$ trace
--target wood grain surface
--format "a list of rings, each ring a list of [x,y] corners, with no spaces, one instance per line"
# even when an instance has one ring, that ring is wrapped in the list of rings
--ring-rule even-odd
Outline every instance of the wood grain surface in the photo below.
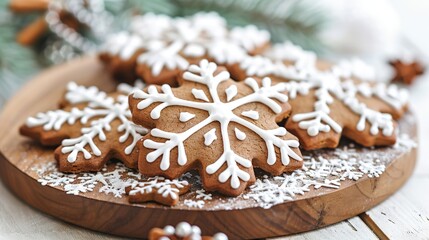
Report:
[[[316,229],[350,218],[366,211],[391,195],[408,179],[414,168],[416,157],[416,150],[394,157],[380,178],[372,179],[365,177],[357,181],[345,181],[339,190],[323,189],[315,190],[292,201],[277,205],[269,209],[255,207],[240,209],[216,211],[179,209],[172,209],[154,204],[146,205],[129,205],[124,198],[118,199],[95,193],[77,196],[65,194],[61,189],[39,185],[37,175],[30,169],[34,164],[46,161],[53,161],[52,149],[43,148],[18,135],[18,128],[28,116],[54,108],[61,96],[67,82],[72,81],[87,85],[96,85],[107,91],[113,90],[115,85],[99,62],[93,57],[85,57],[46,71],[28,83],[6,106],[0,118],[0,153],[0,173],[4,184],[14,193],[30,205],[42,211],[65,221],[91,229],[116,235],[131,237],[145,237],[151,227],[161,227],[167,224],[175,224],[180,221],[187,221],[191,223],[197,223],[205,234],[212,234],[219,231],[225,232],[231,239],[244,238],[261,238],[279,236]],[[407,132],[412,138],[416,135],[415,125]]]

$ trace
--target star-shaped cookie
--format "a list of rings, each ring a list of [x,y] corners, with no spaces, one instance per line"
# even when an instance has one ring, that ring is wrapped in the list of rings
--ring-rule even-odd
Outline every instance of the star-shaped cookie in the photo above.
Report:
[[[394,68],[395,74],[393,77],[392,82],[396,82],[403,83],[409,85],[411,85],[417,77],[423,74],[424,74],[425,70],[424,66],[419,62],[417,61],[410,61],[410,62],[399,59],[397,59],[389,62],[390,65]]]
[[[136,182],[136,184],[126,188],[126,191],[129,197],[128,198],[130,203],[143,203],[152,201],[160,203],[169,206],[173,206],[177,204],[179,200],[179,196],[189,191],[190,187],[189,183],[184,180],[178,180],[176,179],[172,180],[166,179],[162,177],[152,177],[143,182]]]

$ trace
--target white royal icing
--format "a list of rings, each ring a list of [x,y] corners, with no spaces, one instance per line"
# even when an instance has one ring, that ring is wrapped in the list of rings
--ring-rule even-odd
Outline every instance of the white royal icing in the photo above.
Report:
[[[246,136],[246,134],[237,128],[235,128],[234,131],[237,138],[238,139],[242,141],[245,140]]]
[[[186,122],[190,120],[195,117],[195,114],[192,114],[188,112],[181,112],[179,118],[180,121],[182,122]]]
[[[143,48],[143,42],[141,38],[135,35],[127,33],[128,32],[122,32],[108,38],[108,41],[102,46],[102,50],[107,52],[111,55],[118,55],[121,59],[126,60],[130,59],[136,52],[137,51]]]
[[[33,127],[42,126],[45,131],[55,130],[56,131],[60,130],[64,124],[72,125],[79,121],[83,124],[91,123],[90,125],[81,129],[82,135],[75,138],[63,140],[62,145],[61,152],[68,155],[67,159],[70,163],[75,162],[79,153],[83,154],[84,158],[90,160],[93,155],[100,156],[102,153],[93,140],[97,138],[102,141],[107,141],[105,131],[112,131],[111,122],[119,119],[121,123],[116,130],[124,134],[119,137],[118,142],[123,143],[131,138],[132,142],[125,148],[124,153],[128,155],[134,150],[135,146],[142,136],[147,133],[147,129],[136,125],[130,120],[131,114],[128,104],[128,94],[142,86],[139,82],[136,88],[125,84],[119,84],[118,89],[122,94],[115,99],[109,97],[106,93],[101,91],[96,87],[88,87],[80,86],[71,81],[67,86],[67,91],[65,95],[65,99],[72,104],[86,103],[89,105],[83,109],[73,108],[69,111],[60,110],[50,111],[43,113],[39,113],[34,117],[27,118],[26,126]],[[90,147],[90,151],[85,148]]]
[[[227,24],[225,19],[215,12],[201,12],[194,14],[191,18],[195,28],[197,29],[204,34],[208,34],[211,37],[215,39],[219,38],[223,38],[226,36],[227,32]]]
[[[155,191],[160,195],[165,198],[178,199],[180,190],[189,184],[187,181],[183,180],[174,179],[172,180],[157,176],[147,179],[147,181],[142,181],[134,184],[129,192],[129,195],[135,195],[139,193],[142,194],[149,194]]]
[[[274,164],[277,160],[275,147],[280,149],[281,164],[288,165],[291,157],[297,160],[302,160],[292,149],[300,146],[297,140],[284,140],[278,137],[287,135],[287,131],[281,127],[269,130],[265,130],[233,113],[234,109],[247,104],[257,102],[266,105],[275,113],[280,113],[282,108],[274,99],[281,102],[287,101],[287,96],[281,93],[284,84],[272,85],[270,78],[264,78],[261,86],[252,78],[245,79],[245,84],[252,89],[253,93],[225,103],[221,101],[217,89],[220,83],[230,79],[229,73],[224,71],[214,74],[218,66],[214,63],[210,63],[206,60],[202,60],[199,65],[191,65],[183,75],[184,80],[206,85],[212,100],[208,102],[192,101],[179,98],[174,95],[169,85],[163,85],[161,93],[153,86],[148,88],[148,92],[137,91],[131,96],[141,100],[136,107],[141,110],[154,103],[162,103],[152,110],[151,115],[159,116],[160,111],[169,106],[182,106],[205,111],[209,114],[207,118],[181,133],[171,133],[156,128],[151,131],[151,136],[168,139],[166,142],[156,142],[147,138],[143,143],[145,147],[154,150],[145,157],[148,162],[153,162],[160,157],[160,169],[167,170],[170,165],[170,153],[173,148],[178,147],[178,156],[177,160],[180,166],[186,164],[187,158],[184,143],[188,138],[212,122],[220,122],[220,136],[223,147],[222,155],[204,170],[209,174],[213,174],[221,169],[223,165],[227,166],[219,175],[218,180],[223,183],[229,180],[231,187],[235,189],[240,186],[240,181],[249,181],[250,175],[239,167],[246,168],[252,167],[251,159],[246,159],[238,155],[231,147],[228,131],[229,124],[233,122],[255,133],[265,141],[267,148],[267,164]],[[215,141],[213,129],[204,135],[206,146]],[[243,134],[239,133],[237,138],[244,138]]]
[[[183,70],[190,64],[186,58],[199,58],[207,56],[222,64],[233,64],[241,61],[246,57],[248,53],[264,45],[269,42],[270,36],[268,32],[264,30],[258,30],[255,26],[237,27],[229,31],[225,20],[216,13],[212,12],[208,13],[201,12],[185,18],[173,18],[163,15],[157,15],[150,13],[140,16],[133,17],[130,28],[130,33],[124,32],[112,37],[108,38],[102,50],[113,55],[120,54],[122,59],[128,59],[138,50],[146,50],[139,58],[139,63],[146,64],[152,69],[153,76],[158,76],[164,67],[171,70],[176,68]]]
[[[133,17],[130,27],[130,31],[140,36],[141,38],[146,40],[161,39],[165,37],[165,32],[171,30],[172,19],[168,16],[164,15],[158,15],[151,13],[146,14]]]
[[[204,143],[206,146],[210,146],[217,138],[216,133],[216,128],[211,129],[208,133],[204,134],[204,139],[205,139]]]
[[[338,67],[341,75],[342,73],[345,78],[355,77],[359,79],[367,81],[374,80],[376,76],[375,71],[373,68],[361,60],[357,58],[353,58],[355,59],[347,60],[343,60],[339,62]]]
[[[254,50],[258,47],[262,46],[270,41],[270,35],[268,31],[259,29],[256,26],[252,25],[247,25],[249,26],[241,27],[234,27],[231,31],[230,36],[233,41],[238,43],[241,46],[248,52],[250,52]]]
[[[235,43],[225,39],[221,39],[219,40],[215,40],[208,49],[208,55],[216,61],[217,63],[222,64],[233,64],[242,61],[247,55],[246,51],[241,47]]]
[[[178,69],[184,70],[188,67],[188,63],[179,53],[179,52],[183,46],[183,43],[176,41],[164,49],[158,51],[158,49],[141,54],[138,58],[138,62],[146,64],[152,68],[151,73],[155,76],[159,75],[164,68],[171,70]]]
[[[250,118],[254,120],[258,120],[259,118],[259,112],[252,110],[247,110],[249,111],[244,111],[240,114],[243,116]]]
[[[195,88],[191,90],[191,91],[193,95],[196,99],[206,101],[204,102],[209,102],[209,100],[207,96],[206,95],[203,90],[199,89],[195,89]]]
[[[232,100],[237,94],[238,92],[237,93],[237,89],[236,85],[232,85],[226,89],[225,92],[227,96],[227,100],[228,102]]]
[[[367,83],[362,83],[356,84],[349,78],[354,77],[364,80],[374,78],[374,73],[369,67],[358,60],[344,61],[338,65],[333,66],[330,70],[324,71],[318,70],[316,66],[317,60],[315,54],[304,50],[288,42],[282,44],[274,45],[273,50],[267,52],[265,56],[247,57],[241,62],[240,67],[249,75],[261,77],[268,76],[274,76],[278,78],[286,80],[284,87],[287,92],[289,97],[293,99],[300,95],[304,95],[308,94],[310,90],[315,90],[316,101],[314,103],[313,111],[305,112],[292,115],[292,121],[298,122],[301,129],[305,129],[310,136],[315,136],[322,132],[327,132],[334,131],[338,133],[342,132],[342,126],[331,117],[331,106],[334,101],[340,101],[353,112],[361,117],[356,126],[356,130],[363,131],[369,123],[371,135],[376,135],[381,131],[384,136],[391,136],[394,132],[394,124],[390,114],[381,113],[373,110],[357,99],[358,95],[367,98],[375,97],[396,109],[400,109],[407,104],[408,95],[405,90],[400,90],[394,85],[387,86],[381,83],[371,85]],[[284,60],[292,61],[293,65],[285,65]]]

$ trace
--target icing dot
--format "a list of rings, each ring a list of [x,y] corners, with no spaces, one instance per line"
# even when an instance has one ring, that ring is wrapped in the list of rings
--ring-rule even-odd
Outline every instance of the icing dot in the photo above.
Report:
[[[237,89],[236,85],[232,85],[225,90],[227,96],[227,100],[228,102],[237,95]]]
[[[258,120],[259,118],[259,114],[258,112],[253,110],[248,110],[250,111],[244,111],[240,114],[246,117],[250,118],[254,120]]]
[[[205,134],[204,135],[205,140],[204,143],[206,146],[210,146],[214,141],[215,140],[217,139],[216,133],[216,129],[214,128],[212,129],[208,132]]]
[[[193,57],[201,57],[205,54],[205,50],[203,46],[196,44],[189,44],[188,47],[187,45],[183,51],[183,52],[186,56]]]
[[[181,112],[180,115],[179,120],[182,122],[186,122],[190,120],[195,117],[195,114],[192,114],[188,112]]]
[[[192,93],[195,98],[201,100],[208,102],[209,102],[209,100],[203,90],[199,89],[192,89]]]
[[[237,138],[238,139],[242,141],[243,140],[246,138],[246,134],[237,128],[234,129],[235,133],[235,134]]]

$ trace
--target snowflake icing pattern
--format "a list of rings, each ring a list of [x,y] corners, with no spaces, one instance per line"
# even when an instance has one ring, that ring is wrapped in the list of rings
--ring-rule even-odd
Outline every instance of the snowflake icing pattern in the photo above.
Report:
[[[407,104],[408,93],[394,85],[387,86],[383,83],[371,83],[356,80],[356,78],[366,80],[374,77],[373,69],[358,60],[343,61],[327,70],[320,70],[317,65],[319,64],[315,54],[301,49],[290,43],[282,43],[274,46],[272,50],[267,52],[265,56],[247,57],[239,66],[241,72],[248,76],[256,76],[260,77],[271,76],[276,80],[286,82],[285,89],[291,101],[293,112],[291,119],[286,123],[286,128],[302,139],[307,139],[306,135],[314,137],[324,133],[328,141],[324,141],[324,145],[320,145],[320,138],[312,138],[308,141],[300,141],[305,149],[313,149],[327,147],[337,147],[343,128],[350,130],[344,133],[350,138],[365,146],[380,145],[392,145],[395,141],[395,125],[392,115],[396,118],[402,115]],[[357,115],[358,119],[352,123],[337,116],[339,112],[332,106],[340,103],[347,109],[344,114],[348,114],[347,111]],[[303,98],[313,98],[311,110],[307,110],[308,101]],[[300,95],[304,97],[299,99]]]
[[[290,164],[290,157],[297,162],[301,160],[298,141],[282,127],[278,127],[275,123],[275,129],[263,129],[253,122],[258,122],[260,112],[253,110],[242,111],[240,116],[232,111],[247,104],[261,104],[271,109],[272,113],[278,114],[282,113],[282,108],[275,100],[283,103],[287,102],[287,97],[280,92],[283,87],[282,84],[272,86],[270,78],[264,78],[260,87],[257,81],[251,78],[246,79],[245,83],[232,84],[225,89],[226,102],[222,101],[218,89],[219,85],[226,81],[232,82],[227,71],[215,73],[218,69],[216,63],[210,63],[206,60],[202,60],[200,65],[191,65],[188,70],[183,74],[184,82],[182,86],[188,83],[206,87],[210,97],[207,96],[205,91],[196,87],[191,90],[192,95],[194,100],[188,100],[177,97],[169,85],[162,85],[162,93],[154,86],[150,86],[146,92],[138,90],[130,96],[130,103],[134,122],[142,124],[137,113],[158,102],[156,107],[150,110],[150,116],[153,121],[161,118],[161,111],[170,106],[183,107],[207,112],[208,116],[185,131],[178,133],[165,131],[155,128],[144,138],[140,155],[139,164],[140,171],[145,174],[163,174],[174,178],[172,171],[177,172],[177,169],[171,169],[171,163],[176,160],[179,167],[189,164],[187,152],[191,151],[185,147],[185,141],[203,128],[214,122],[219,123],[220,133],[223,152],[219,158],[205,167],[204,172],[210,175],[217,174],[218,182],[225,183],[229,180],[232,192],[221,188],[216,189],[226,194],[237,195],[244,190],[250,180],[254,179],[253,172],[244,170],[252,168],[252,158],[248,159],[241,156],[232,148],[229,128],[232,123],[237,124],[233,131],[236,139],[243,142],[247,136],[243,130],[247,129],[259,136],[265,143],[267,149],[265,162],[263,165],[272,166],[277,162],[283,165],[283,169]],[[217,140],[216,127],[204,133],[204,146],[209,147]],[[194,118],[197,114],[181,111],[178,117],[180,121],[184,123]],[[238,98],[239,94],[238,87],[252,88],[252,93]],[[158,173],[154,172],[147,164],[159,161]],[[177,159],[170,153],[177,147]],[[141,161],[142,151],[150,151]],[[157,142],[152,138],[166,139],[166,142]],[[276,154],[275,148],[279,149],[279,154]],[[240,181],[247,183],[242,185]],[[299,168],[300,164],[293,169]]]
[[[190,185],[186,180],[173,179],[173,180],[163,178],[163,177],[156,176],[149,178],[144,181],[136,182],[131,185],[127,191],[129,196],[129,202],[134,203],[142,203],[150,201],[154,201],[163,204],[172,206],[177,204],[179,200],[179,196],[189,191]]]
[[[59,172],[54,161],[48,163],[34,166],[33,169],[39,177],[38,181],[42,186],[61,187],[67,194],[76,195],[80,195],[84,193],[97,191],[106,195],[112,195],[116,198],[121,198],[127,193],[129,196],[129,201],[135,203],[142,203],[139,200],[139,195],[146,195],[144,202],[153,201],[165,204],[170,202],[172,206],[176,204],[180,195],[188,191],[189,183],[185,180],[177,179],[169,180],[158,176],[149,178],[145,178],[141,174],[137,174],[119,162],[109,169],[105,167],[98,172],[94,173],[66,174],[68,173]]]
[[[131,155],[134,151],[136,144],[147,131],[146,129],[134,124],[130,121],[131,115],[129,108],[128,99],[127,95],[133,91],[143,87],[142,82],[137,82],[135,87],[125,84],[120,84],[117,89],[118,93],[114,97],[109,95],[95,87],[88,87],[80,86],[73,82],[67,84],[67,91],[65,95],[66,105],[64,109],[50,111],[43,113],[39,113],[34,117],[28,118],[26,124],[21,129],[21,133],[32,137],[35,132],[39,132],[39,139],[42,143],[51,141],[44,139],[45,136],[57,138],[61,137],[65,135],[72,138],[62,139],[61,145],[56,151],[58,154],[60,170],[76,172],[81,171],[74,168],[74,163],[81,158],[96,163],[96,169],[88,169],[91,170],[99,170],[108,159],[104,159],[108,152],[101,153],[100,147],[115,146],[116,141],[112,142],[108,138],[115,134],[112,130],[113,122],[115,121],[119,122],[116,131],[122,133],[117,141],[121,144],[128,144],[125,146],[121,146],[114,150],[123,152],[125,157]],[[83,124],[78,135],[74,129],[78,123]],[[129,167],[134,167],[131,160],[121,159]],[[100,142],[97,147],[97,139]]]
[[[102,49],[102,53],[108,53],[113,56],[118,56],[123,60],[129,60],[138,53],[136,57],[140,67],[137,68],[137,72],[143,76],[146,82],[152,82],[152,78],[161,77],[163,71],[185,70],[192,63],[207,56],[213,59],[218,63],[227,64],[235,63],[241,61],[245,56],[255,54],[265,47],[270,40],[270,35],[268,31],[259,29],[252,25],[244,27],[236,27],[228,29],[225,19],[213,12],[206,13],[202,12],[194,15],[183,18],[173,18],[163,15],[157,15],[150,13],[140,16],[134,17],[129,32],[122,32],[108,38]],[[153,84],[160,82],[153,80]]]

